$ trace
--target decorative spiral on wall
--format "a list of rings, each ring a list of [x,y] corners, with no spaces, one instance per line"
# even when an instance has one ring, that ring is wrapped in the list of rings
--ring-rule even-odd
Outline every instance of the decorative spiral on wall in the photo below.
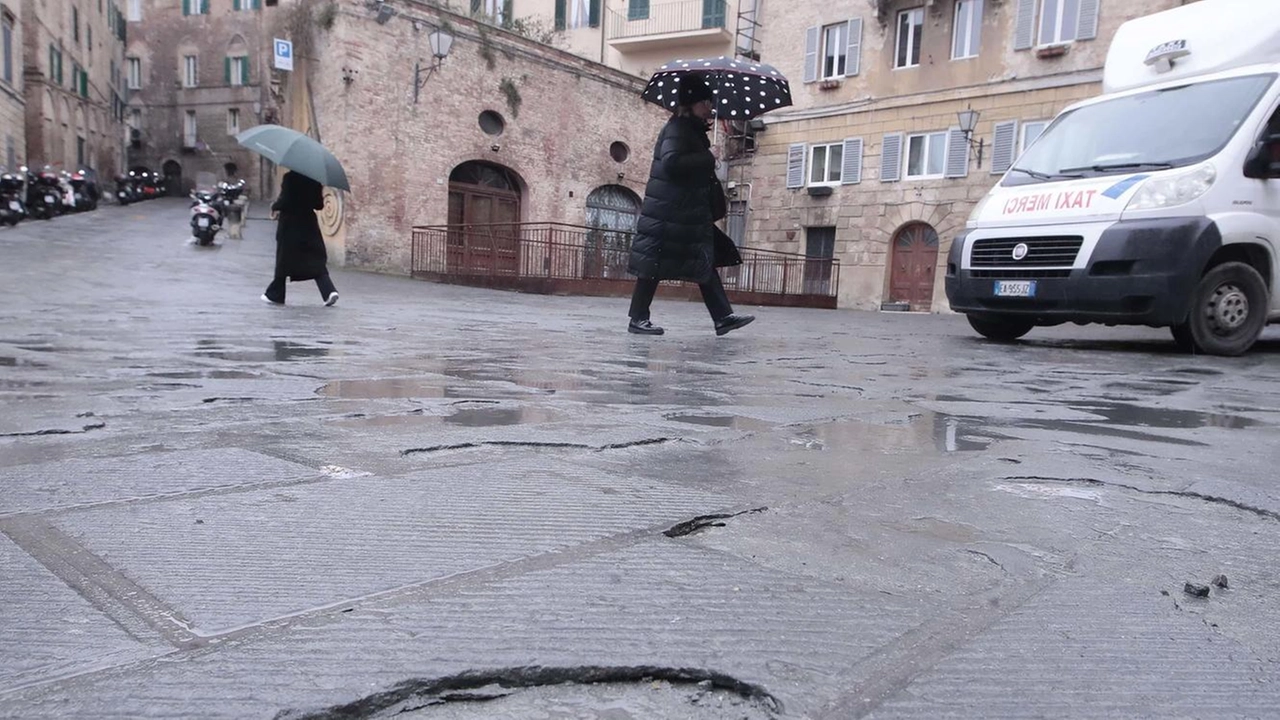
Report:
[[[321,231],[326,237],[331,238],[338,236],[342,232],[345,216],[345,207],[342,193],[332,188],[324,188],[323,207],[319,214],[319,220]]]

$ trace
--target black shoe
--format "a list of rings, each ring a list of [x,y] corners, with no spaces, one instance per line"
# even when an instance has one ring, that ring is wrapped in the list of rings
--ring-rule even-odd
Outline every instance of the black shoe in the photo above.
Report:
[[[630,320],[628,327],[628,333],[647,335],[663,335],[665,331],[664,329],[651,323],[649,319],[643,320]]]
[[[732,314],[715,322],[715,330],[717,336],[722,336],[732,331],[743,327],[754,321],[756,317],[749,315],[740,315]]]

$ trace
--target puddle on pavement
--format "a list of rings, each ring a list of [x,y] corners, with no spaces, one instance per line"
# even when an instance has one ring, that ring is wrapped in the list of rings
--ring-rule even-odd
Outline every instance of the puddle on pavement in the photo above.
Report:
[[[1240,429],[1263,425],[1261,421],[1235,414],[1149,407],[1131,403],[1108,401],[1087,401],[1079,402],[1045,403],[1001,402],[1001,405],[1054,406],[1100,417],[1096,420],[1090,419],[1058,420],[1039,418],[969,418],[969,422],[984,422],[988,424],[1012,427],[1020,426],[1047,429],[1066,429],[1087,425],[1167,429],[1191,429],[1213,427]],[[989,402],[960,396],[938,395],[935,399],[939,402],[982,404]]]
[[[233,370],[212,370],[210,371],[190,371],[156,372],[147,373],[147,377],[153,377],[171,379],[253,379],[262,377],[261,373]]]
[[[263,351],[247,349],[239,350],[230,350],[217,345],[206,344],[197,348],[195,354],[200,357],[237,362],[283,362],[313,359],[326,357],[332,352],[329,348],[312,346],[283,341],[273,341],[271,349]]]
[[[543,409],[523,408],[469,408],[459,410],[453,414],[443,418],[443,423],[468,427],[488,427],[514,425],[525,423],[547,422],[553,419],[554,413]]]
[[[379,379],[341,380],[329,383],[317,389],[317,394],[327,397],[346,399],[394,399],[447,397],[446,388],[436,381],[420,378],[385,378]]]
[[[797,433],[789,440],[790,444],[809,450],[829,450],[839,452],[872,452],[884,454],[905,454],[933,450],[945,453],[987,450],[994,441],[1004,438],[967,419],[929,412],[913,415],[909,422],[886,424],[868,422],[844,421],[815,425]]]
[[[48,367],[47,363],[43,363],[12,357],[0,357],[0,367],[19,367],[42,368]]]
[[[675,413],[664,415],[666,420],[704,426],[732,429],[746,431],[766,431],[774,426],[770,423],[758,419],[735,415],[688,414]]]
[[[1065,486],[1060,485],[1022,483],[996,484],[995,489],[1028,498],[1044,498],[1055,499],[1060,498],[1085,500],[1095,502],[1100,502],[1102,498],[1102,492],[1098,490]]]

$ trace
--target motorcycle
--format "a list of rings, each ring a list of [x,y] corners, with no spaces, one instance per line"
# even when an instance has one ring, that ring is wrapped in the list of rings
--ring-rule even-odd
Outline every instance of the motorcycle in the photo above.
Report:
[[[30,215],[39,219],[50,220],[63,211],[63,206],[60,198],[63,192],[60,180],[56,172],[47,169],[38,174],[28,172],[28,189],[27,202]]]
[[[100,194],[92,171],[82,170],[70,175],[68,182],[71,188],[75,211],[90,211],[97,210]]]
[[[217,198],[217,193],[203,190],[196,190],[191,193],[190,197],[192,201],[190,225],[198,245],[203,246],[211,245],[221,228],[222,217],[215,205]]]
[[[120,174],[115,177],[115,197],[118,204],[122,206],[126,206],[140,199],[137,195],[136,188],[130,174],[128,175]]]
[[[11,226],[15,225],[27,216],[25,201],[25,177],[17,174],[5,172],[0,175],[0,223],[5,223]]]

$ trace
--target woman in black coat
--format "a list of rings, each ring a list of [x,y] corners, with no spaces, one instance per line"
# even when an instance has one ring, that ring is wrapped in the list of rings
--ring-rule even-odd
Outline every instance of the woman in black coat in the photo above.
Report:
[[[291,170],[283,177],[279,196],[271,208],[278,216],[276,239],[277,245],[274,278],[262,296],[263,300],[273,304],[285,304],[286,281],[315,280],[325,305],[332,306],[338,301],[339,296],[327,270],[327,254],[316,211],[323,208],[323,188],[318,182]]]
[[[707,131],[712,114],[713,93],[699,76],[691,74],[682,78],[678,94],[678,108],[661,132],[655,146],[651,171],[630,257],[629,272],[637,277],[629,314],[628,332],[647,335],[662,335],[664,330],[650,322],[650,306],[660,280],[685,280],[698,283],[718,336],[752,323],[754,316],[734,314],[717,271],[714,251],[716,231],[711,204],[716,160],[711,151]]]

